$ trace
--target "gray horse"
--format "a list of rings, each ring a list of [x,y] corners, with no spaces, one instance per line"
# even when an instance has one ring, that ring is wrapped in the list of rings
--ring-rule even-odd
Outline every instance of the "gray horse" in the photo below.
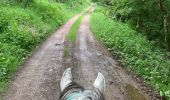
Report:
[[[99,72],[97,77],[94,83],[94,89],[90,90],[87,90],[81,86],[74,82],[73,81],[71,70],[71,68],[69,68],[65,70],[61,79],[60,86],[61,94],[59,98],[59,100],[106,100],[104,99],[105,85],[105,79],[103,75]]]

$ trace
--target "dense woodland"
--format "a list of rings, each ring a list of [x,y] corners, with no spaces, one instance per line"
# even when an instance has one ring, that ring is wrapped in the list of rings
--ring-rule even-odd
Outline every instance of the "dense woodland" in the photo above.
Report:
[[[105,5],[108,9],[107,8],[106,14],[111,17],[110,18],[122,21],[122,22],[126,22],[131,24],[134,29],[135,29],[142,34],[144,34],[147,38],[148,39],[155,43],[155,44],[168,49],[166,50],[170,50],[170,32],[169,28],[170,28],[169,24],[170,20],[170,1],[168,0],[93,0]],[[152,41],[153,40],[155,41]]]

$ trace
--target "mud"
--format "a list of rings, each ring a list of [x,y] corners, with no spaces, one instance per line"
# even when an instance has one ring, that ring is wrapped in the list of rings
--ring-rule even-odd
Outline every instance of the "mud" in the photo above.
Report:
[[[139,90],[128,84],[125,86],[125,87],[127,94],[129,100],[146,100],[146,99],[139,91]]]

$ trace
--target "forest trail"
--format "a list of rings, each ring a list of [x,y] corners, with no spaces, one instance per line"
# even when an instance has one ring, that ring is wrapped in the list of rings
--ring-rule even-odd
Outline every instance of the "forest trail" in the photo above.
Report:
[[[110,55],[104,47],[97,42],[90,30],[89,23],[90,16],[94,9],[91,9],[90,13],[86,14],[82,21],[82,22],[78,30],[77,37],[76,45],[68,48],[70,51],[68,57],[64,60],[63,56],[64,54],[65,38],[71,26],[81,14],[76,15],[51,36],[50,38],[45,41],[42,45],[25,63],[22,67],[22,69],[18,71],[15,77],[11,82],[3,98],[5,100],[56,100],[59,96],[59,84],[63,71],[68,67],[72,67],[74,80],[76,82],[88,89],[93,88],[93,83],[96,77],[98,72],[101,72],[105,76],[106,82],[106,92],[105,94],[106,100],[160,100],[151,92],[149,92],[148,87],[144,86],[141,82],[136,80],[133,76],[124,69],[118,65],[116,61]]]

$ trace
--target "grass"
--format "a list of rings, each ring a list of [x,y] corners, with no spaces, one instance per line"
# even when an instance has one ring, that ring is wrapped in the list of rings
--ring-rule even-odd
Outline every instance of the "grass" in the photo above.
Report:
[[[76,34],[80,25],[83,18],[89,11],[91,8],[89,9],[82,14],[84,15],[81,15],[71,27],[67,36],[67,40],[72,41],[70,42],[75,42],[76,40],[76,35],[78,34]]]
[[[92,15],[91,20],[91,28],[93,32],[99,41],[101,41],[111,53],[112,53],[114,57],[115,55],[119,57],[120,62],[124,67],[129,68],[144,79],[146,83],[150,84],[151,85],[160,91],[160,95],[165,97],[169,100],[170,100],[170,62],[166,57],[166,52],[163,51],[159,48],[153,46],[145,37],[141,35],[131,28],[130,28],[128,24],[121,23],[110,19],[104,15],[101,11],[99,7],[98,7],[95,13]]]
[[[64,48],[64,52],[63,57],[65,60],[67,58],[69,53],[68,49],[69,48],[65,46]]]
[[[76,34],[78,30],[80,24],[83,17],[82,15],[81,17],[79,17],[76,21],[71,27],[67,36],[67,40],[72,41],[70,42],[75,42],[76,40]]]
[[[49,3],[48,0],[37,0],[32,3],[25,8],[22,5],[18,4],[11,4],[6,0],[2,1],[4,2],[0,2],[0,93],[4,91],[7,83],[10,78],[12,74],[14,74],[23,62],[25,57],[27,57],[30,53],[38,44],[44,40],[60,26],[65,23],[68,19],[78,12],[84,8],[86,4],[78,5],[75,7],[71,7],[71,10],[68,5],[60,3]]]

